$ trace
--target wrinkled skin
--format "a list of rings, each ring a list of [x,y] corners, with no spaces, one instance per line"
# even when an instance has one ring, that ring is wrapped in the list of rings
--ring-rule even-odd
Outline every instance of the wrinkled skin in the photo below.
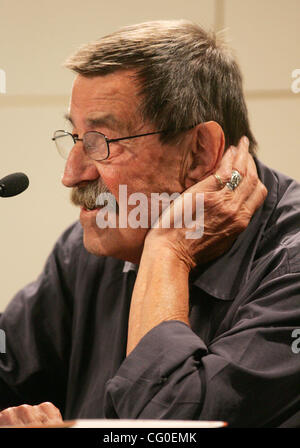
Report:
[[[19,426],[17,427],[34,426],[56,425],[58,426],[63,423],[62,417],[59,409],[55,407],[52,403],[48,402],[44,402],[40,404],[33,406],[25,404],[19,406],[13,407],[8,408],[0,412],[0,426]]]

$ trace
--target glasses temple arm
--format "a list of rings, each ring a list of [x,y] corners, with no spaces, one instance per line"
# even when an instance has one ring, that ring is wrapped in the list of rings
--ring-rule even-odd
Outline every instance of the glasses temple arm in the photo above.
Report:
[[[167,131],[159,131],[148,133],[135,135],[133,136],[125,137],[114,139],[108,139],[106,136],[106,141],[109,143],[123,140],[136,138],[139,137],[151,135],[162,133]]]

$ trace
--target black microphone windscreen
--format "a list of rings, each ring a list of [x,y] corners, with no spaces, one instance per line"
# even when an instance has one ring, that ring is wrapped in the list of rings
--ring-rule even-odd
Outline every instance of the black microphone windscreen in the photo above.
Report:
[[[3,197],[9,197],[17,195],[21,193],[25,190],[26,190],[29,184],[29,180],[27,176],[23,173],[14,173],[7,176],[6,176],[0,180],[0,196]]]

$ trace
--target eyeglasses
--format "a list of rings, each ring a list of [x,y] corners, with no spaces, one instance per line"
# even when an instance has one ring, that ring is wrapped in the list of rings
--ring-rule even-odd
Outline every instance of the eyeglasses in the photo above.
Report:
[[[84,149],[87,155],[92,159],[96,161],[102,161],[107,159],[110,154],[109,143],[117,142],[123,140],[136,138],[151,135],[162,133],[167,131],[159,131],[114,139],[110,139],[100,132],[96,131],[89,131],[84,134],[82,139],[79,138],[77,134],[73,134],[63,130],[56,130],[52,139],[55,143],[58,151],[61,156],[65,159],[67,159],[73,147],[78,141],[82,141]]]

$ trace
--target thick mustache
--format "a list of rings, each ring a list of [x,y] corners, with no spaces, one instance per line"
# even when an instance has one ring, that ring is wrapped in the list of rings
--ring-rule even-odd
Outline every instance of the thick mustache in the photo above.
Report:
[[[87,209],[92,209],[96,207],[96,201],[99,194],[104,193],[110,193],[110,190],[108,188],[101,180],[97,179],[84,186],[74,187],[71,192],[71,201],[74,205],[83,207]]]

